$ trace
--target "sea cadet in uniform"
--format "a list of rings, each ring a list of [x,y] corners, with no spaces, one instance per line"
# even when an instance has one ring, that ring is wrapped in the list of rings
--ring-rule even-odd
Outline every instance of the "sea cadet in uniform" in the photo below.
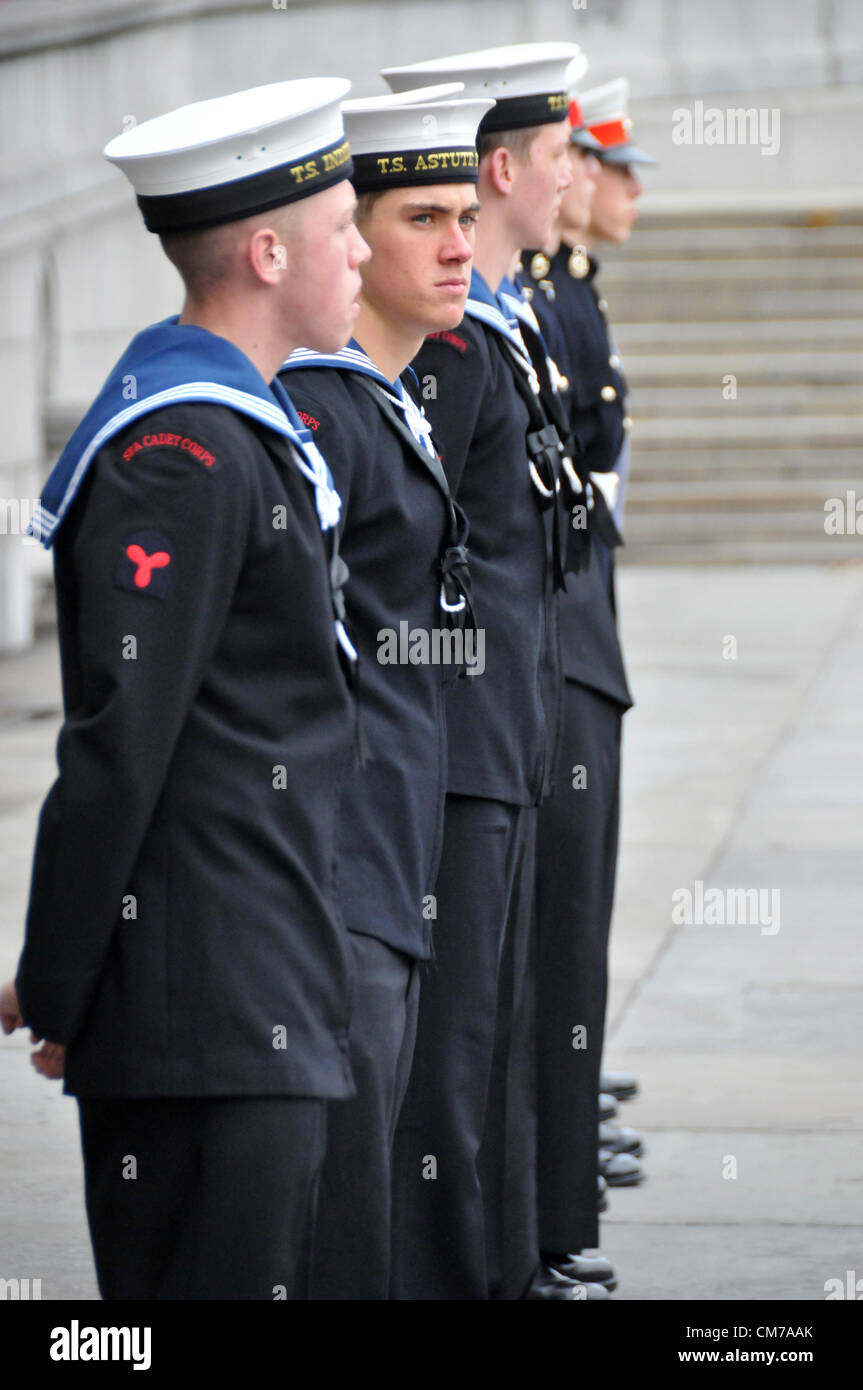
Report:
[[[614,890],[618,837],[621,719],[632,702],[616,627],[612,552],[598,539],[592,541],[589,570],[562,596],[560,609],[564,694],[555,794],[541,809],[537,862],[539,1151],[538,1178],[541,1246],[550,1264],[602,1279],[595,1257],[573,1258],[574,1253],[598,1245],[597,1173],[601,1171],[611,1186],[629,1185],[642,1179],[641,1166],[627,1149],[641,1149],[634,1131],[604,1132],[611,1149],[598,1153],[600,1069],[607,989],[607,949]],[[581,463],[596,488],[601,489],[618,526],[622,519],[622,484],[627,462],[626,383],[593,282],[597,267],[588,250],[588,223],[607,180],[603,201],[619,205],[614,238],[623,240],[632,226],[629,163],[649,159],[631,143],[623,87],[617,82],[575,98],[571,110],[573,182],[562,205],[555,241],[543,251],[526,251],[522,262],[534,290],[533,305],[547,333],[560,343],[572,428],[582,445]]]
[[[351,634],[360,654],[359,702],[366,749],[366,764],[343,787],[339,829],[340,902],[357,964],[350,1055],[358,1094],[331,1106],[312,1260],[312,1298],[384,1299],[389,1296],[391,1144],[414,1053],[421,964],[432,956],[436,914],[433,894],[441,848],[447,764],[443,679],[481,679],[481,652],[472,627],[464,516],[455,505],[426,420],[401,379],[427,333],[456,329],[464,313],[478,212],[476,127],[492,100],[456,100],[461,84],[451,84],[344,104],[343,113],[353,156],[358,225],[373,254],[363,274],[360,314],[349,346],[333,356],[298,349],[280,376],[326,457],[342,500],[341,551],[351,571],[345,599]]]
[[[182,108],[117,137],[105,151],[132,181],[144,218],[185,280],[183,314],[139,333],[112,372],[44,488],[36,530],[55,552],[65,719],[58,744],[59,775],[41,811],[25,942],[16,981],[3,989],[3,1027],[28,1026],[43,1042],[36,1069],[57,1075],[65,1053],[65,1087],[79,1102],[88,1215],[101,1293],[105,1299],[279,1299],[303,1295],[298,1279],[325,1141],[326,1102],[352,1094],[348,1039],[352,963],[333,883],[339,785],[352,759],[354,719],[347,679],[353,652],[343,627],[336,537],[340,503],[324,461],[281,388],[266,384],[299,342],[336,352],[351,335],[366,248],[354,224],[350,158],[339,107],[350,86],[340,78],[275,84]]]
[[[489,50],[383,71],[391,86],[402,91],[424,80],[465,82],[465,95],[493,96],[497,102],[480,125],[478,142],[480,219],[466,318],[457,329],[429,336],[414,364],[450,484],[469,517],[473,596],[485,638],[485,672],[448,690],[449,770],[443,849],[436,893],[435,959],[423,978],[416,1055],[395,1144],[393,1293],[396,1298],[577,1298],[585,1292],[566,1278],[540,1271],[535,1224],[532,1011],[530,924],[536,807],[548,789],[557,715],[555,588],[562,582],[563,530],[559,440],[538,403],[539,383],[523,337],[496,293],[519,247],[549,237],[560,194],[568,181],[565,69],[578,50],[573,44],[539,44]]]

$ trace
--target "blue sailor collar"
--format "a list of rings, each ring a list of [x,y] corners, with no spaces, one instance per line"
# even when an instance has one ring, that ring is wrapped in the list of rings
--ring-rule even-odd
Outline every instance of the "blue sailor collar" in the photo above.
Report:
[[[508,277],[504,277],[499,287],[498,294],[505,310],[508,310],[511,316],[527,324],[542,339],[541,327],[534,310],[524,294],[524,289],[518,280],[512,280]]]
[[[528,380],[535,395],[540,394],[540,384],[518,325],[518,318],[512,305],[506,301],[512,298],[511,291],[516,289],[506,277],[501,283],[501,292],[495,295],[479,272],[473,269],[469,294],[465,309],[465,314],[486,324],[509,344],[517,355],[516,359]]]
[[[333,354],[319,353],[307,348],[296,349],[281,367],[280,373],[298,369],[326,367],[352,371],[370,378],[382,387],[388,399],[403,412],[407,426],[416,440],[435,458],[436,454],[431,438],[431,427],[423,412],[406,390],[400,378],[393,383],[386,377],[368,356],[357,341],[352,338],[346,347]],[[416,383],[418,377],[409,365],[406,370]]]
[[[506,303],[499,293],[495,294],[479,272],[475,268],[472,272],[469,295],[465,308],[465,314],[485,323],[512,343],[523,356],[527,355],[524,343],[519,331],[517,318],[511,306]],[[501,289],[510,290],[514,289],[509,280],[503,280]]]
[[[196,325],[180,325],[175,315],[140,332],[111,371],[94,402],[71,437],[47,480],[28,532],[49,548],[99,449],[139,417],[180,401],[204,401],[226,406],[255,419],[291,443],[294,462],[313,485],[321,530],[328,530],[338,524],[341,503],[327,466],[282,388],[276,382],[271,389],[248,358],[234,344]],[[118,402],[130,402],[118,410]]]
[[[517,320],[527,325],[538,338],[543,350],[553,391],[557,395],[564,381],[557,364],[550,354],[541,325],[519,279],[512,280],[505,276],[499,289],[499,295],[506,308],[510,310]]]

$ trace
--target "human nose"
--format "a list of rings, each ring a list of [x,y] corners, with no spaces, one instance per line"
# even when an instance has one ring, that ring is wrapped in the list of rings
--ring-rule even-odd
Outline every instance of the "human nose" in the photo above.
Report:
[[[349,253],[349,261],[352,268],[357,268],[371,259],[372,252],[370,247],[363,238],[355,225],[351,227],[351,249]]]
[[[462,264],[473,257],[473,247],[463,228],[458,226],[452,228],[452,234],[447,238],[442,250],[442,260],[454,260]]]

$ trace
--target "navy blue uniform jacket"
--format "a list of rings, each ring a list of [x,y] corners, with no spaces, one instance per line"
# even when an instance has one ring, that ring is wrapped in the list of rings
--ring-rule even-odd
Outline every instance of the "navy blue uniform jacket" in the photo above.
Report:
[[[527,409],[513,382],[512,371],[495,337],[496,329],[468,315],[455,331],[427,338],[413,365],[423,390],[423,400],[453,493],[469,519],[472,582],[477,620],[485,632],[485,673],[447,688],[449,792],[525,806],[537,805],[549,791],[557,711],[545,707],[543,692],[554,690],[556,682],[548,673],[557,667],[556,609],[547,524],[530,479],[526,443],[529,420]]]
[[[566,268],[571,249],[564,244],[552,261],[546,277],[555,285],[555,299],[550,304],[542,290],[534,286],[532,304],[556,364],[569,381],[569,390],[561,398],[569,414],[570,426],[579,443],[578,468],[585,473],[613,470],[624,441],[623,419],[626,384],[621,372],[609,364],[610,350],[604,319],[591,283],[595,269],[582,280],[573,279]],[[589,569],[567,579],[567,592],[560,595],[559,617],[563,676],[602,693],[626,710],[632,702],[618,635],[612,585],[608,580],[608,566],[599,564],[598,553],[602,543],[598,538],[592,540]],[[607,403],[601,396],[603,386],[614,386],[616,399]],[[523,265],[529,265],[533,253],[525,251]]]
[[[454,677],[453,667],[440,664],[399,664],[383,662],[387,630],[428,631],[445,627],[445,613],[440,609],[441,557],[448,533],[450,503],[424,462],[400,436],[352,369],[322,365],[287,369],[280,377],[332,472],[342,501],[340,551],[350,570],[345,599],[349,629],[360,656],[359,698],[367,761],[345,784],[341,800],[339,842],[341,910],[349,930],[372,936],[419,960],[431,955],[432,911],[423,899],[433,891],[440,854],[446,775],[446,738],[443,684]]]
[[[312,492],[284,438],[222,405],[179,402],[138,419],[99,450],[58,534],[55,555],[65,718],[58,744],[59,774],[41,813],[18,989],[23,1018],[39,1034],[67,1045],[66,1090],[84,1097],[287,1095],[342,1098],[352,1092],[347,1046],[351,981],[349,943],[336,911],[334,837],[339,785],[352,753],[353,705],[337,655],[327,557]]]

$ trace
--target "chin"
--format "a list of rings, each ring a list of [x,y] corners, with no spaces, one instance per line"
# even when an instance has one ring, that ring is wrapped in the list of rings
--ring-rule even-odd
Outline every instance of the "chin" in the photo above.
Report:
[[[353,320],[350,325],[337,329],[321,330],[314,335],[314,340],[309,340],[305,345],[318,352],[328,354],[334,354],[346,346],[353,334]]]
[[[464,317],[466,297],[437,315],[438,321],[426,328],[425,333],[454,328],[460,324]]]

